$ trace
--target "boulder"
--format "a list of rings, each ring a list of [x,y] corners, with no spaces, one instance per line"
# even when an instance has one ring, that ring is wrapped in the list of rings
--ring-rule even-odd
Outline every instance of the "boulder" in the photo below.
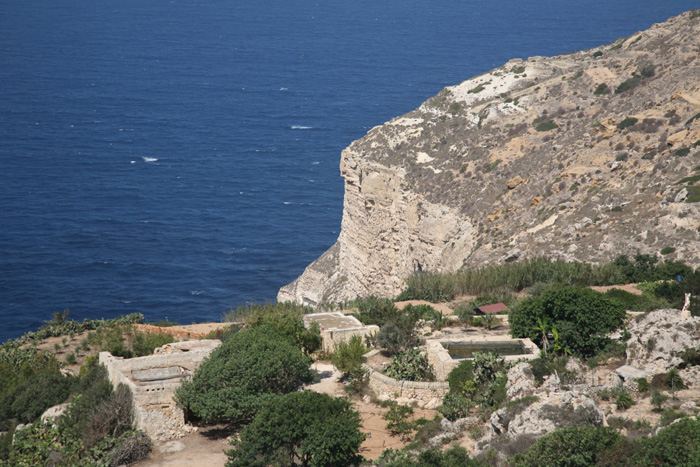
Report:
[[[69,405],[68,403],[64,403],[48,408],[41,416],[41,422],[46,423],[54,420],[65,413]]]

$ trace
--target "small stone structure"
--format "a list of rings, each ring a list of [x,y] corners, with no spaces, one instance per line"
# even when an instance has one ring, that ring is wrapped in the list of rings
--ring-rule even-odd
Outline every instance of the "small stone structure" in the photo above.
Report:
[[[356,317],[345,315],[340,312],[325,312],[304,315],[304,324],[308,329],[314,321],[320,326],[322,338],[322,351],[329,353],[333,352],[337,343],[348,340],[354,335],[364,336],[369,334],[373,334],[379,332],[379,327],[375,325],[363,325]]]
[[[419,407],[424,408],[433,409],[441,405],[444,397],[449,391],[449,383],[444,381],[426,382],[420,382],[397,380],[387,376],[363,363],[363,368],[368,372],[369,380],[368,386],[377,396],[381,400],[393,400],[401,404],[410,404],[414,403]],[[381,350],[374,350],[364,355],[365,360],[375,355]]]
[[[185,424],[184,413],[176,404],[173,399],[175,392],[180,385],[181,381],[190,379],[201,362],[221,343],[217,340],[200,340],[198,341],[187,341],[168,344],[155,350],[154,355],[127,359],[116,357],[108,352],[99,352],[99,363],[106,367],[110,381],[115,388],[121,383],[128,386],[133,396],[134,406],[135,425],[154,440],[167,440],[181,437],[193,428]]]
[[[426,341],[428,361],[433,367],[437,379],[444,381],[452,370],[460,364],[461,360],[453,358],[443,344],[446,343],[462,343],[470,345],[479,346],[486,344],[510,343],[519,342],[529,353],[518,355],[503,356],[506,361],[529,360],[539,357],[539,348],[529,339],[512,339],[502,336],[486,336],[478,339],[469,338],[453,339],[432,339]]]

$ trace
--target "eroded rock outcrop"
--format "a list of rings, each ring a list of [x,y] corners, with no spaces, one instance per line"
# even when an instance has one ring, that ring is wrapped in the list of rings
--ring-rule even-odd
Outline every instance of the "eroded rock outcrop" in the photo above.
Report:
[[[307,269],[299,279],[281,289],[277,299],[316,304],[369,295],[394,296],[403,288],[405,278],[419,271],[455,271],[461,268],[539,256],[606,263],[619,254],[656,254],[666,245],[677,249],[665,258],[700,263],[700,208],[700,178],[694,170],[700,162],[700,20],[687,13],[608,45],[563,56],[515,59],[491,71],[445,89],[413,111],[377,127],[343,151],[340,165],[345,184],[342,230],[337,243]]]
[[[651,312],[630,322],[628,329],[631,335],[627,343],[627,364],[642,369],[651,375],[663,373],[683,362],[679,355],[686,349],[697,347],[700,341],[700,317],[681,318],[681,311],[673,309],[665,309]],[[692,378],[689,374],[686,378]]]

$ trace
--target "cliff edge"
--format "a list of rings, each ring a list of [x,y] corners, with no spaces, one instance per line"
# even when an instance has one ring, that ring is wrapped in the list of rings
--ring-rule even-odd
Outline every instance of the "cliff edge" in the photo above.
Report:
[[[608,45],[566,55],[512,60],[500,67],[442,91],[415,110],[373,129],[342,152],[340,168],[345,184],[342,229],[337,242],[293,282],[280,290],[277,298],[313,305],[371,295],[396,296],[409,275],[423,271],[451,272],[463,268],[541,256],[598,263],[607,262],[621,254],[672,252],[664,258],[700,263],[700,13],[693,10]]]

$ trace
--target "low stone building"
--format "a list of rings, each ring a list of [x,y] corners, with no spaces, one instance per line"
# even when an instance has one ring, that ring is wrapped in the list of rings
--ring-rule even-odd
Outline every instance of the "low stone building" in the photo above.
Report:
[[[336,344],[342,341],[348,341],[354,334],[363,337],[370,334],[375,334],[379,331],[379,327],[375,325],[363,325],[356,317],[345,315],[340,312],[324,312],[304,315],[304,324],[308,329],[314,322],[320,326],[322,339],[322,351],[329,353],[334,351]]]
[[[135,426],[154,440],[165,440],[179,438],[193,429],[186,424],[183,411],[178,407],[173,399],[175,392],[183,380],[189,380],[203,360],[221,343],[217,340],[197,340],[172,343],[156,349],[154,355],[127,359],[116,357],[108,352],[99,352],[99,363],[106,367],[110,381],[115,388],[121,383],[125,384],[131,391],[134,403]]]

